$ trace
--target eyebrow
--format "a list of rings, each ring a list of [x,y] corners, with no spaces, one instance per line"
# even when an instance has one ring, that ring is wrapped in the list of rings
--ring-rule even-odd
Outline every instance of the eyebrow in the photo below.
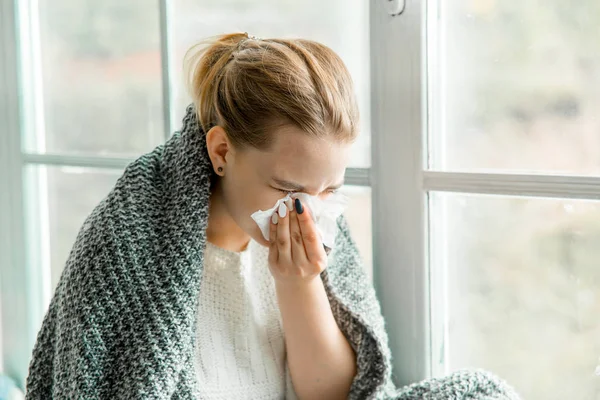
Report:
[[[283,188],[288,189],[291,191],[305,192],[306,188],[300,184],[277,178],[273,178],[272,180],[279,186]],[[344,181],[342,180],[341,182],[335,185],[330,186],[325,190],[336,190],[340,188],[344,185]]]

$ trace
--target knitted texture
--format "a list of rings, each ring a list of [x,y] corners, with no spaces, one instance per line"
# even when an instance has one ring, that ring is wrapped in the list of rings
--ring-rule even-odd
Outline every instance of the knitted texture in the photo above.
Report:
[[[202,399],[246,399],[267,400],[293,397],[286,394],[286,357],[284,332],[273,279],[268,267],[268,249],[252,240],[243,252],[232,252],[207,243],[197,318],[197,376]]]
[[[200,131],[194,109],[189,106],[181,132],[177,132],[164,144],[130,164],[113,189],[84,222],[65,266],[34,346],[27,382],[26,399],[191,399],[200,397],[195,371],[196,314],[202,277],[211,180],[214,176],[207,153],[204,133]],[[351,386],[350,399],[410,399],[425,398],[427,391],[436,399],[514,399],[492,378],[468,373],[397,391],[392,385],[390,353],[384,323],[375,293],[363,269],[359,255],[344,218],[339,218],[339,230],[327,269],[321,274],[334,317],[357,355],[357,373]]]
[[[395,397],[396,400],[426,400],[449,399],[474,400],[518,400],[519,396],[507,383],[486,371],[474,369],[476,370],[460,370],[444,378],[436,378],[413,384],[399,390]]]

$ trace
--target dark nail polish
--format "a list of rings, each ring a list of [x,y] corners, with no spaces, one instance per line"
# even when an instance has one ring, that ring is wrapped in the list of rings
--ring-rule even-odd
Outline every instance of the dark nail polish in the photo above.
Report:
[[[298,214],[302,214],[304,210],[302,205],[300,199],[296,198],[295,201],[295,205],[296,211]]]

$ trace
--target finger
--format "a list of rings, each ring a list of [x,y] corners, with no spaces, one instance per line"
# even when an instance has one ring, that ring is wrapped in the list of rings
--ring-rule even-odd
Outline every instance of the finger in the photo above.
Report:
[[[289,225],[289,212],[285,204],[283,203],[279,206],[278,213],[277,236],[276,241],[279,255],[278,260],[280,262],[291,262],[290,236]]]
[[[291,249],[291,257],[294,264],[302,266],[307,264],[308,260],[305,249],[302,234],[300,228],[298,218],[298,214],[293,207],[289,214]]]
[[[312,219],[309,209],[305,207],[299,198],[295,198],[295,207],[299,225],[303,240],[304,246],[308,260],[312,263],[317,263],[322,261],[326,256],[317,228]]]
[[[277,230],[278,216],[275,212],[271,218],[270,226],[269,243],[270,241],[269,250],[269,264],[274,265],[277,263],[278,259],[277,235]]]

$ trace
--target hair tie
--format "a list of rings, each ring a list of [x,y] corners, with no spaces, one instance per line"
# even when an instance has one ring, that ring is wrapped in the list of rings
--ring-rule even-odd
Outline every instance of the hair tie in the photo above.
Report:
[[[241,39],[237,44],[236,48],[235,49],[231,54],[231,59],[235,58],[236,54],[240,51],[242,46],[246,41],[250,40],[259,41],[263,40],[263,39],[256,36],[250,35],[246,32],[244,32],[246,38]]]

